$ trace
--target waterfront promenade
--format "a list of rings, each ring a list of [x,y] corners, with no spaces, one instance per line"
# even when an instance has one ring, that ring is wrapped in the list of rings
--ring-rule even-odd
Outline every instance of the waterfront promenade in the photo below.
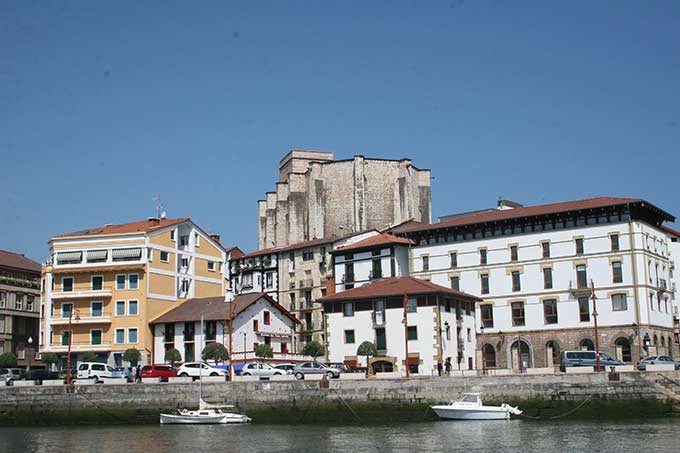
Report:
[[[607,373],[465,377],[427,377],[421,378],[337,380],[324,381],[251,381],[227,383],[203,383],[203,397],[207,402],[217,404],[233,404],[253,417],[256,422],[349,422],[353,421],[370,422],[381,417],[390,417],[396,420],[421,420],[426,418],[429,405],[454,398],[463,392],[481,392],[486,402],[493,403],[507,402],[520,405],[529,417],[549,418],[562,415],[578,407],[575,415],[581,417],[623,416],[628,415],[670,416],[680,410],[680,371],[661,372],[629,372],[611,376]],[[157,423],[159,411],[197,405],[198,383],[143,383],[145,384],[8,387],[0,388],[0,424],[139,423]]]

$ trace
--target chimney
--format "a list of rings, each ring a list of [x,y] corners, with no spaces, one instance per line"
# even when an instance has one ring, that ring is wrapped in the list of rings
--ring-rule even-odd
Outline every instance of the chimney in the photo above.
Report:
[[[334,276],[328,276],[326,282],[326,295],[329,296],[335,294],[335,281]]]
[[[211,234],[210,237],[211,239],[221,245],[221,236],[217,234]]]

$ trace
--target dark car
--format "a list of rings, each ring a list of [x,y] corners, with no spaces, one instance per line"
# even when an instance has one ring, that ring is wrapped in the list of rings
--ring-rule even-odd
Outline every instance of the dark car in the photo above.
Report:
[[[50,371],[45,369],[33,369],[23,373],[20,380],[31,380],[36,381],[36,384],[41,384],[45,380],[55,380],[59,379],[59,373],[54,371]]]
[[[161,364],[157,365],[147,365],[141,368],[141,378],[159,378],[166,383],[170,377],[177,377],[177,370],[170,365]]]

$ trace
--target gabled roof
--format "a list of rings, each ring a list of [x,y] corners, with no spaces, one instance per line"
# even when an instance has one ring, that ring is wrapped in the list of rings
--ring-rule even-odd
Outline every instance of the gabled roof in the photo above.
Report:
[[[492,222],[527,217],[531,217],[582,210],[638,203],[653,208],[661,213],[666,220],[674,220],[673,216],[663,211],[642,199],[633,198],[597,197],[587,199],[509,209],[485,211],[458,216],[433,224],[415,225],[403,228],[399,232],[405,234],[436,229]]]
[[[352,289],[317,299],[322,303],[350,300],[373,299],[400,296],[406,294],[410,296],[417,295],[437,294],[478,301],[482,300],[476,296],[432,283],[415,277],[405,276],[407,277],[393,277],[384,279]]]
[[[385,229],[384,231],[388,231],[392,233],[397,233],[397,234],[401,232],[417,226],[426,225],[425,223],[417,221],[414,219],[410,219],[406,221]]]
[[[200,321],[201,317],[206,321],[225,321],[229,319],[229,306],[223,295],[218,297],[196,298],[187,300],[182,304],[151,321],[150,324],[155,324],[194,321]],[[267,294],[263,293],[251,293],[237,296],[233,301],[233,318],[261,299],[265,299],[276,309],[295,323],[301,322],[297,318]]]
[[[379,233],[375,235],[354,243],[345,246],[341,246],[331,252],[334,253],[343,253],[362,249],[366,249],[382,245],[393,244],[403,244],[405,245],[414,244],[414,241],[403,237],[394,236],[394,235],[386,233]]]
[[[191,220],[188,218],[179,218],[175,219],[150,219],[114,225],[109,224],[99,227],[90,228],[56,236],[53,238],[75,237],[86,236],[88,237],[104,235],[132,234],[135,233],[147,233]]]
[[[251,258],[259,256],[277,253],[305,248],[332,242],[338,238],[313,238],[313,239],[292,244],[262,249],[242,255],[234,258]]]
[[[0,250],[0,267],[6,267],[34,272],[41,273],[42,269],[40,264],[26,257],[22,254],[3,250]]]
[[[239,247],[235,246],[226,249],[227,257],[230,259],[238,259],[244,256],[245,254]]]

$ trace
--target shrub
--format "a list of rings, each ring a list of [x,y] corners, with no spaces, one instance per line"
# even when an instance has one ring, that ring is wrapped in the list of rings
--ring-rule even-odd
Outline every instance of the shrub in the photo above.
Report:
[[[224,362],[229,359],[229,354],[225,346],[220,343],[214,342],[206,345],[202,352],[202,360],[213,360],[218,363]]]
[[[13,353],[9,352],[1,354],[0,355],[0,367],[12,368],[16,367],[17,363],[17,358]]]
[[[174,367],[175,363],[182,361],[181,354],[177,349],[173,348],[171,348],[165,352],[164,360],[169,363]]]
[[[255,354],[257,357],[264,358],[272,358],[273,356],[273,350],[271,346],[266,344],[259,344],[255,349]]]
[[[317,357],[325,355],[325,350],[323,346],[319,342],[315,341],[309,341],[305,346],[303,350],[303,354],[311,356],[315,361]]]

